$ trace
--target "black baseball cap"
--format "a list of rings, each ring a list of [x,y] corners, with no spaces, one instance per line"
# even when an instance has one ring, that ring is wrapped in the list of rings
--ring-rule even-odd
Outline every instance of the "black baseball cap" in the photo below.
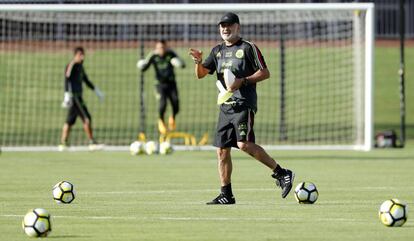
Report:
[[[220,20],[221,21],[217,24],[219,25],[223,23],[227,23],[232,24],[236,23],[240,24],[239,18],[236,14],[231,12],[228,12],[224,14]]]

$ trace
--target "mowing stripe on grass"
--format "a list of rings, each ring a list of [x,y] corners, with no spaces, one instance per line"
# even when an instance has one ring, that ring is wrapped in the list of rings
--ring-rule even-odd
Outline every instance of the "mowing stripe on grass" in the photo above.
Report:
[[[287,222],[302,222],[306,220],[302,218],[285,218],[287,217],[279,218],[253,217],[144,217],[122,216],[51,216],[53,218],[78,219],[103,220],[131,220],[144,221],[148,220],[159,221],[264,221]],[[311,219],[314,221],[323,222],[365,222],[365,220],[356,219],[352,218],[319,218],[315,219]],[[0,215],[1,217],[10,218],[23,218],[25,215],[5,214],[7,215]]]
[[[215,192],[219,189],[178,189],[176,190],[152,190],[130,191],[106,191],[92,192],[86,191],[82,192],[78,192],[79,194],[92,195],[119,195],[126,194],[124,195],[135,194],[158,194],[179,193],[184,193],[182,192],[194,193]],[[369,186],[365,187],[334,187],[335,191],[356,191],[379,190],[390,190],[401,189],[405,190],[410,189],[414,189],[414,186],[400,186],[396,187],[376,186]],[[274,188],[235,188],[234,191],[237,192],[255,192],[259,191],[272,192],[280,190],[276,187]],[[333,190],[330,187],[329,190]],[[320,192],[319,188],[318,189]]]

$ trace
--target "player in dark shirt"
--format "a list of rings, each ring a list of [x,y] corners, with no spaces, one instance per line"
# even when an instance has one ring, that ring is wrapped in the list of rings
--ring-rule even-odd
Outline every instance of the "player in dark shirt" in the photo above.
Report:
[[[198,79],[202,78],[209,74],[217,73],[217,77],[226,88],[233,93],[232,98],[221,105],[214,144],[217,148],[219,173],[221,184],[221,192],[218,197],[206,204],[235,204],[235,199],[232,192],[231,183],[232,166],[231,153],[231,148],[236,147],[250,155],[271,169],[273,173],[271,176],[276,179],[276,185],[282,188],[282,197],[285,198],[291,190],[294,178],[294,174],[290,170],[282,168],[273,158],[269,156],[263,148],[255,143],[255,138],[253,129],[254,117],[257,111],[257,103],[256,84],[261,81],[268,79],[270,75],[263,57],[257,46],[250,42],[243,39],[239,36],[240,30],[240,24],[238,16],[233,13],[226,13],[221,19],[219,23],[220,33],[224,42],[214,47],[206,60],[202,64],[202,52],[195,49],[190,49],[190,53],[196,65],[194,70]],[[229,69],[236,77],[234,83],[230,86],[226,86],[223,76],[224,69]]]
[[[84,82],[90,89],[94,90],[96,94],[102,102],[104,96],[102,92],[96,87],[93,84],[89,79],[83,67],[83,63],[85,56],[85,50],[81,47],[76,47],[74,51],[74,56],[71,62],[66,66],[64,76],[65,76],[64,87],[64,100],[61,107],[68,108],[67,118],[62,130],[61,143],[59,146],[59,150],[63,151],[67,148],[69,133],[70,135],[71,128],[75,123],[78,116],[83,120],[83,127],[89,140],[89,146],[90,150],[100,149],[102,146],[97,144],[93,136],[92,125],[92,119],[90,114],[82,97],[83,87]]]
[[[145,60],[138,60],[137,67],[143,71],[146,71],[152,64],[154,67],[157,81],[156,88],[158,93],[157,97],[160,101],[159,106],[159,113],[158,128],[161,134],[164,134],[168,131],[164,121],[164,117],[167,105],[167,99],[170,100],[172,107],[172,114],[169,119],[169,124],[168,128],[170,131],[175,130],[176,126],[175,118],[179,111],[179,99],[174,70],[174,67],[184,68],[185,64],[177,55],[173,50],[169,49],[165,40],[160,40],[156,42],[155,50],[148,55]]]

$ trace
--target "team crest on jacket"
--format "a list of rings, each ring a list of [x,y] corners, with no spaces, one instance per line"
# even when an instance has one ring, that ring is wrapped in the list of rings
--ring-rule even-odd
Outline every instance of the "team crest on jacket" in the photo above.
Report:
[[[243,58],[244,54],[244,53],[243,49],[240,49],[236,51],[235,56],[238,58]]]

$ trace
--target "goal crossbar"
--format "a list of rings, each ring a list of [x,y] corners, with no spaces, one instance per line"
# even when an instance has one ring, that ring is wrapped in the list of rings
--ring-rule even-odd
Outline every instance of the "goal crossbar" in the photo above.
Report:
[[[5,11],[9,12],[16,11],[36,11],[41,12],[45,11],[70,12],[154,12],[158,11],[167,12],[188,11],[207,12],[226,9],[230,9],[233,11],[262,11],[285,10],[305,11],[312,10],[362,10],[371,11],[375,8],[373,3],[293,3],[279,4],[266,3],[262,4],[98,4],[43,4],[39,5],[35,4],[26,4],[22,5],[16,4],[10,4],[1,6],[0,11]]]

